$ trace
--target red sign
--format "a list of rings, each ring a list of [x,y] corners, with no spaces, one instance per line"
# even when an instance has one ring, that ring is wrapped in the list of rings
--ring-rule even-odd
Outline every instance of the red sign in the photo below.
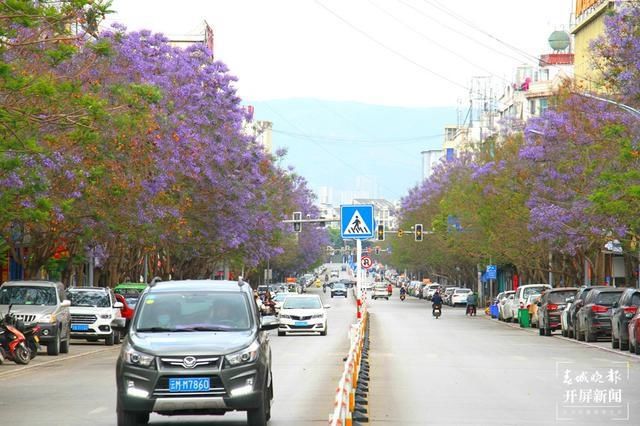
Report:
[[[372,267],[373,266],[373,262],[372,259],[368,256],[362,256],[361,259],[361,267],[365,269],[368,269]]]

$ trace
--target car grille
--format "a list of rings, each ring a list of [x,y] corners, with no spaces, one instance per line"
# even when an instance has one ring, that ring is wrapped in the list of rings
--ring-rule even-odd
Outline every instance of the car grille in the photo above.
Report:
[[[311,329],[315,327],[317,325],[307,325],[303,326],[291,325],[289,327],[292,329]]]
[[[35,321],[36,315],[28,314],[14,314],[16,320],[20,320],[26,323],[29,323]]]
[[[311,318],[311,316],[297,316],[293,315],[292,314],[291,319],[296,320],[310,320]]]
[[[73,314],[72,313],[71,318],[72,323],[77,324],[90,324],[95,323],[97,319],[96,315],[84,314]]]
[[[159,379],[153,392],[153,397],[173,397],[177,398],[184,397],[195,397],[227,396],[223,383],[219,376],[179,376],[180,378],[199,377],[210,377],[210,387],[208,392],[169,392],[169,376],[164,376]]]
[[[177,356],[160,358],[161,367],[166,368],[171,368],[180,367],[186,369],[211,368],[217,368],[220,358],[220,357],[215,356],[193,357],[186,355],[188,356]]]

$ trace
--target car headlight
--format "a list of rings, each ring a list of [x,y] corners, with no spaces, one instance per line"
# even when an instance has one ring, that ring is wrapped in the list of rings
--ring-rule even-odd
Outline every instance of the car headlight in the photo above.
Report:
[[[316,315],[312,315],[313,320],[314,319],[323,318],[324,316],[324,314],[314,314]]]
[[[154,356],[138,351],[134,349],[128,344],[122,348],[122,356],[126,364],[142,367],[149,367],[153,366]]]
[[[56,321],[57,319],[55,314],[54,313],[45,315],[43,317],[42,316],[40,322],[49,323],[56,323]]]
[[[111,319],[112,317],[112,315],[110,314],[101,314],[100,317],[102,319]]]
[[[228,362],[230,366],[236,366],[253,362],[257,359],[258,356],[259,344],[257,340],[250,345],[246,348],[238,352],[225,356],[226,361]]]

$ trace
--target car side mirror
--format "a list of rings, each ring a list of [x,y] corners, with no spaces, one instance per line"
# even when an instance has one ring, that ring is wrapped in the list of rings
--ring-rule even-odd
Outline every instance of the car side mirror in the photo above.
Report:
[[[261,318],[261,330],[271,330],[276,329],[279,327],[280,323],[277,317],[273,316],[265,316]]]
[[[70,300],[63,300],[61,304],[61,307],[67,307],[71,306],[71,304]]]
[[[331,305],[324,305],[324,308],[327,309],[331,308]]]
[[[118,309],[122,309],[124,306],[122,302],[115,302],[113,306],[114,308]]]

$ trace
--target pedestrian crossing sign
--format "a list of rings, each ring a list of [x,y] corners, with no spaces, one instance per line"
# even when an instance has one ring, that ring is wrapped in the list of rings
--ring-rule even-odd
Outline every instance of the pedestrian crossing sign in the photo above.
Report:
[[[373,238],[375,225],[374,222],[373,205],[341,205],[341,237],[344,239],[368,239]]]

